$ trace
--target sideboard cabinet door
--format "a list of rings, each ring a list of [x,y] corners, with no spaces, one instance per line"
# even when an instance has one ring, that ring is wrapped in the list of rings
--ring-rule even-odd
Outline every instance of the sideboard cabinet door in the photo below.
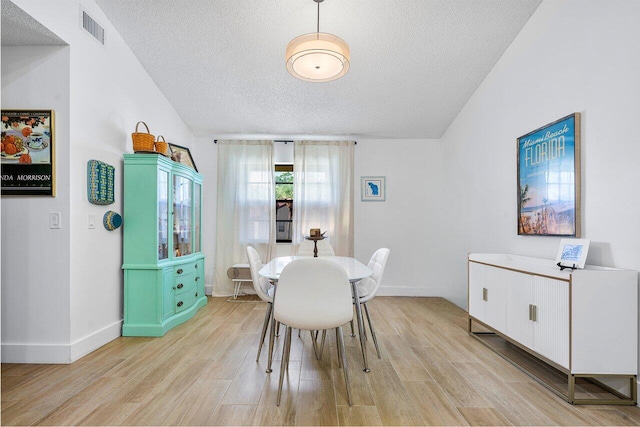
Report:
[[[531,276],[533,284],[532,314],[534,327],[533,348],[537,353],[568,370],[570,366],[569,361],[570,328],[569,319],[569,283],[562,281],[539,276]]]
[[[506,285],[507,281],[503,272],[492,267],[476,263],[469,263],[469,313],[478,320],[499,331],[506,332]]]

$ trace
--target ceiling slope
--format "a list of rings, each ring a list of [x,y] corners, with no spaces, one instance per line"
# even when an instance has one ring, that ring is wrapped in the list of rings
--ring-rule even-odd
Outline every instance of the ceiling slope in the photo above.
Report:
[[[286,44],[296,36],[316,31],[317,4],[311,0],[239,1],[235,0],[96,0],[99,6],[195,135],[214,138],[231,137],[436,138],[440,137],[539,5],[541,0],[326,0],[320,4],[320,31],[336,34],[346,40],[351,50],[351,68],[345,76],[333,82],[311,83],[297,80],[286,72],[284,56]]]

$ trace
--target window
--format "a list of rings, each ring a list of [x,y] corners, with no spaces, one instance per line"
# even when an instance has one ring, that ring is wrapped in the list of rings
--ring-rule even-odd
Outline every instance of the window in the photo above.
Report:
[[[292,242],[292,225],[293,203],[293,165],[275,165],[275,188],[276,210],[276,242]]]
[[[354,143],[350,141],[296,141],[294,148],[294,189],[296,209],[296,216],[293,224],[292,243],[297,244],[303,240],[311,228],[320,228],[328,236],[336,254],[353,256],[353,171]]]

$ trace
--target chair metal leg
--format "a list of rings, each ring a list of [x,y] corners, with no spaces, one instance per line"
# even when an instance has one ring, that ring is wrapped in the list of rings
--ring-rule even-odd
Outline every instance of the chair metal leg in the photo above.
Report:
[[[370,372],[368,365],[366,350],[366,345],[361,307],[358,291],[356,284],[352,282],[352,291],[355,304],[358,328],[360,337],[360,341],[363,358],[364,369],[362,370],[365,372]]]
[[[376,350],[379,359],[381,359],[380,353],[378,345],[377,339],[373,325],[371,320],[370,315],[367,304],[363,303],[364,308],[365,312],[368,322],[369,326]]]
[[[256,360],[256,362],[258,362],[264,342],[270,319],[271,319],[273,306],[270,302],[267,305],[267,310],[266,312],[262,330],[260,342]]]
[[[337,352],[338,358],[339,368],[342,368],[342,361],[341,350],[340,345],[337,345]],[[337,328],[335,329],[336,337],[336,343],[338,344],[340,340],[338,335],[339,333]]]
[[[276,329],[276,331],[275,336],[278,337],[280,336],[280,324],[281,326],[280,322],[277,322]]]
[[[316,357],[316,360],[319,360],[318,355],[317,341],[317,337],[314,333],[314,331],[310,330],[310,335],[313,348],[315,357]]]
[[[271,373],[272,369],[273,353],[276,329],[276,323],[280,323],[275,321],[276,320],[272,318],[270,330],[269,343],[269,348],[268,363],[266,371],[266,373]],[[272,316],[273,318],[273,313]]]
[[[325,330],[323,330],[322,337],[319,350],[319,354],[317,360],[321,360],[322,358],[323,350],[325,342],[327,331]]]
[[[280,373],[277,400],[277,406],[279,406],[281,401],[281,396],[285,370],[288,370],[289,357],[290,353],[291,337],[292,328],[287,325],[285,332],[285,341],[283,346],[283,350],[281,364],[281,369]]]
[[[352,406],[352,401],[349,382],[347,365],[347,361],[344,343],[343,331],[341,326],[336,329],[338,334],[340,351],[342,361],[342,365],[344,373],[345,381],[346,386],[349,406]]]
[[[364,317],[361,311],[362,323],[362,328],[365,342],[367,339],[368,341],[368,337],[366,325],[364,322]]]
[[[354,324],[352,319],[350,322],[351,331],[351,335],[349,336],[354,337],[356,336],[354,330]]]

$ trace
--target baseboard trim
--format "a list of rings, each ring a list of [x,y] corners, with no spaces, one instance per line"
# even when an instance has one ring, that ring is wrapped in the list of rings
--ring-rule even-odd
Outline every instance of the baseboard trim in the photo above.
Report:
[[[428,293],[427,290],[413,287],[380,286],[376,295],[381,296],[405,296],[426,297],[435,296]]]
[[[2,343],[1,348],[1,363],[48,364],[69,364],[99,348],[111,341],[121,336],[122,321],[120,320],[102,329],[84,337],[70,344]]]
[[[25,344],[3,343],[1,347],[2,351],[1,358],[1,363],[15,363],[38,364],[67,364],[71,363],[70,346],[63,344]]]
[[[119,320],[104,328],[80,339],[72,343],[70,351],[71,357],[71,363],[83,357],[122,335],[122,328],[123,320]]]

